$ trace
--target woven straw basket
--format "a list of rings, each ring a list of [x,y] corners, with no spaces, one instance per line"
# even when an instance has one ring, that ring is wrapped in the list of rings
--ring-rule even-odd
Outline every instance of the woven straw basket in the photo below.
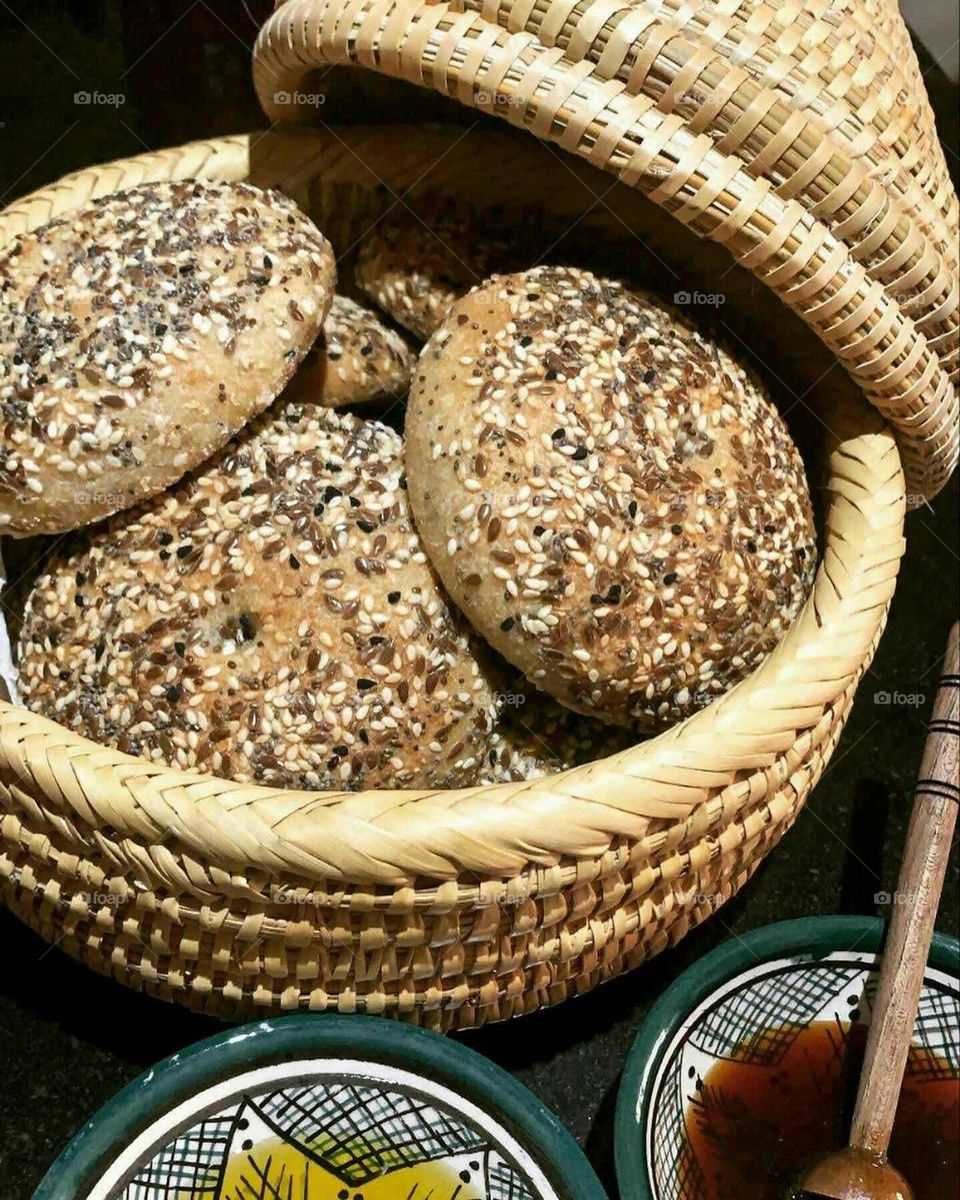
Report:
[[[133,986],[228,1016],[255,1010],[308,1008],[393,1014],[446,1029],[519,1014],[586,989],[668,946],[735,892],[791,823],[829,759],[882,628],[900,561],[906,498],[933,495],[956,461],[956,208],[906,31],[885,0],[844,6],[722,4],[712,21],[691,6],[544,2],[456,10],[444,4],[288,0],[265,25],[255,53],[256,86],[271,119],[292,114],[275,95],[310,90],[309,70],[336,61],[358,62],[492,110],[542,138],[412,127],[293,129],[202,142],[78,172],[0,212],[0,243],[107,192],[151,178],[248,179],[285,190],[313,213],[341,253],[397,198],[424,189],[475,197],[481,188],[542,206],[552,220],[582,219],[589,238],[641,237],[667,270],[683,265],[685,279],[723,279],[729,302],[774,330],[779,367],[827,424],[820,565],[810,600],[770,658],[744,683],[678,727],[617,756],[535,782],[441,792],[387,791],[347,794],[282,791],[166,769],[98,746],[16,706],[0,704],[0,873],[7,902],[32,926],[75,956]],[[797,316],[775,303],[756,279],[777,293]]]

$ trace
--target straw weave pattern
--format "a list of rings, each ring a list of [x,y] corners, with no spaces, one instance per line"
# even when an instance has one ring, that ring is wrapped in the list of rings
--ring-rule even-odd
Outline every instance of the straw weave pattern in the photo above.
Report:
[[[957,205],[912,50],[905,54],[906,31],[892,3],[877,3],[870,21],[856,4],[742,3],[700,5],[621,3],[611,0],[287,0],[262,28],[254,54],[254,78],[264,110],[273,121],[297,117],[278,97],[309,89],[310,70],[336,63],[352,63],[427,87],[499,117],[592,163],[639,190],[697,234],[723,245],[804,320],[846,368],[866,397],[897,429],[911,496],[929,499],[944,485],[958,459],[958,346]]]
[[[391,1014],[447,1030],[507,1017],[585,990],[668,946],[737,891],[794,819],[829,759],[882,629],[903,548],[905,481],[895,438],[883,420],[866,406],[839,406],[826,459],[828,502],[815,589],[796,622],[764,665],[731,693],[673,730],[609,759],[537,781],[454,791],[388,791],[347,794],[282,791],[169,769],[101,747],[23,709],[0,703],[0,885],[10,906],[39,932],[88,964],[142,990],[227,1016],[274,1009],[331,1009]],[[348,184],[353,196],[376,186],[356,165],[383,133],[341,130],[276,132],[206,141],[77,172],[0,213],[0,243],[111,190],[145,180],[193,177],[243,179],[280,187],[308,205]],[[381,177],[402,188],[423,174],[423,145],[378,159]],[[525,157],[495,146],[505,171]]]

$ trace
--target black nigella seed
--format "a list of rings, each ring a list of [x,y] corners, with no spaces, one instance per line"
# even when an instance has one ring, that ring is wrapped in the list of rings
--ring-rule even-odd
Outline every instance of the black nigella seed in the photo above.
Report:
[[[676,582],[678,576],[676,572],[670,572],[665,574],[662,581],[665,586],[669,586]]]
[[[505,632],[509,631],[515,625],[515,619],[512,617],[506,617],[500,624],[500,629]]]
[[[246,641],[252,640],[256,636],[257,626],[254,618],[250,613],[244,612],[239,618],[239,630],[242,637],[237,640]]]
[[[394,604],[399,602],[401,594],[399,591],[393,591],[388,594],[387,598],[389,603]]]
[[[358,690],[363,691],[369,690],[375,686],[375,682],[370,679],[361,677],[357,681]]]
[[[577,448],[572,457],[576,461],[582,461],[587,458],[588,452],[586,447],[581,446]]]
[[[165,697],[169,703],[173,704],[178,702],[182,695],[182,690],[179,685],[169,685],[165,690]]]

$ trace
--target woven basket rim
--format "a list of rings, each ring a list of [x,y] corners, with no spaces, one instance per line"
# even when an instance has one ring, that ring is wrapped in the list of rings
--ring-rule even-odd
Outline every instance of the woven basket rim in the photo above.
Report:
[[[960,458],[960,399],[957,394],[960,286],[956,250],[957,198],[948,178],[933,201],[913,178],[918,166],[897,156],[860,161],[839,131],[844,123],[860,124],[862,114],[845,96],[867,65],[861,60],[818,89],[800,88],[796,101],[741,66],[739,49],[726,62],[716,48],[724,38],[698,27],[696,7],[665,14],[597,3],[447,0],[284,0],[262,27],[254,49],[254,85],[270,121],[307,121],[311,114],[290,102],[316,68],[353,65],[434,90],[468,107],[500,117],[638,187],[677,219],[723,245],[808,323],[897,432],[913,508],[939,492]],[[921,78],[898,46],[906,31],[893,5],[866,26],[855,3],[844,6],[845,31],[871,31],[883,66],[900,73],[910,113],[932,130],[934,123]],[[905,102],[891,108],[873,143],[886,152]],[[807,139],[800,161],[781,181],[769,173]],[[877,182],[892,170],[890,157],[913,189],[907,198],[893,181]],[[746,17],[711,12],[711,30]],[[755,27],[750,36],[753,58],[769,45]],[[831,120],[812,110],[821,94],[829,98]],[[796,54],[777,42],[778,70]],[[938,143],[929,156],[945,172]]]
[[[687,721],[621,754],[539,780],[449,791],[373,791],[358,793],[311,793],[238,783],[160,766],[98,745],[20,707],[0,702],[0,776],[12,786],[41,791],[88,829],[108,826],[122,837],[176,839],[187,855],[227,870],[237,862],[269,872],[288,871],[302,878],[356,880],[401,887],[416,879],[454,880],[464,873],[507,877],[532,865],[550,867],[611,854],[619,839],[642,840],[667,824],[708,823],[705,800],[724,811],[802,776],[804,755],[834,706],[844,707],[882,628],[903,548],[904,478],[894,439],[878,416],[865,408],[837,415],[837,442],[829,456],[831,501],[815,585],[801,613],[769,658],[749,678]],[[83,170],[25,197],[0,213],[0,247],[21,232],[107,192],[149,179],[248,177],[251,147],[269,138],[265,156],[280,177],[303,184],[305,145],[324,141],[298,130],[208,139]]]

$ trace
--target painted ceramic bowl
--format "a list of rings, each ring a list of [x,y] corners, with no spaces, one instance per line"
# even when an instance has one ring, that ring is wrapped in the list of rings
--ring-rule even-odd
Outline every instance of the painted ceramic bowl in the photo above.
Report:
[[[627,1062],[618,1097],[616,1124],[616,1164],[621,1196],[630,1200],[707,1200],[734,1195],[739,1200],[762,1200],[780,1189],[767,1175],[791,1175],[796,1160],[831,1147],[845,1136],[877,974],[884,923],[870,918],[832,916],[772,924],[721,945],[685,972],[667,990],[643,1022]],[[931,950],[891,1153],[920,1196],[957,1195],[947,1178],[957,1170],[957,1106],[960,1089],[960,947],[955,939],[937,934]],[[935,1153],[927,1140],[938,1121],[947,1132]]]
[[[559,1122],[520,1084],[478,1054],[438,1035],[378,1018],[300,1015],[238,1027],[168,1058],[130,1084],[88,1122],[50,1169],[33,1200],[449,1200],[607,1200],[580,1149]]]

